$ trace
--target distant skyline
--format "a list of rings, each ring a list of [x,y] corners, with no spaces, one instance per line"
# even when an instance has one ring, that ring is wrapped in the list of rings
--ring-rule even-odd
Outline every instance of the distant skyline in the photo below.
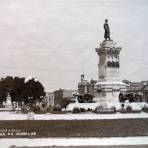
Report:
[[[77,89],[77,84],[80,80],[80,75],[84,72],[86,79],[98,79],[98,56],[94,49],[104,40],[104,32],[103,25],[105,19],[108,19],[111,31],[111,37],[122,49],[120,56],[121,65],[120,72],[121,79],[127,79],[133,81],[137,81],[148,80],[148,21],[148,0],[68,0],[0,0],[0,59],[0,77],[12,76],[27,77],[29,76],[37,78],[44,86],[47,91],[52,91],[60,88],[69,89]]]

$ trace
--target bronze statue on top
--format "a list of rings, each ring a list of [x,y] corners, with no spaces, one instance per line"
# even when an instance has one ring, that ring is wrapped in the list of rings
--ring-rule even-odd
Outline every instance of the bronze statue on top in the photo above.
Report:
[[[105,40],[110,40],[110,29],[108,24],[108,20],[106,18],[104,25],[105,32],[104,36]]]

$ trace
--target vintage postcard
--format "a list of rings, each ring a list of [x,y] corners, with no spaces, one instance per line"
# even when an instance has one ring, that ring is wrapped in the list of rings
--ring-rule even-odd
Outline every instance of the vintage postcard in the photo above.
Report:
[[[148,148],[148,142],[148,51],[148,0],[0,0],[0,94],[0,148]]]

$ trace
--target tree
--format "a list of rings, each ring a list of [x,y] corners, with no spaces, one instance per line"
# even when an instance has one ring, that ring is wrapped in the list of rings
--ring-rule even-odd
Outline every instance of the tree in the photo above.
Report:
[[[9,76],[5,77],[7,78],[2,78],[0,81],[0,103],[1,103],[5,100],[8,93],[8,91],[9,93],[11,89],[12,91],[13,85],[13,77]]]
[[[37,101],[41,101],[45,95],[44,88],[42,84],[38,81],[34,81],[36,80],[34,78],[30,80],[26,83],[25,88],[26,93],[25,91],[26,94],[25,95],[27,96],[25,101],[28,102],[35,103]]]
[[[25,78],[14,77],[13,82],[13,89],[11,90],[11,94],[12,100],[19,102],[25,101],[24,100],[24,95],[23,97],[22,93],[25,88]]]
[[[41,101],[45,95],[44,87],[43,86],[39,81],[35,81],[35,79],[32,79],[28,81],[25,83],[25,78],[14,77],[14,78],[10,76],[5,77],[7,78],[1,78],[0,81],[0,101],[1,103],[5,100],[8,93],[9,92],[12,98],[12,101],[21,102],[30,103],[28,102],[34,103],[38,100],[39,101]]]
[[[62,100],[62,106],[61,104],[62,108],[66,108],[68,104],[69,105],[70,103],[74,103],[75,102],[70,99],[71,98],[64,97]]]

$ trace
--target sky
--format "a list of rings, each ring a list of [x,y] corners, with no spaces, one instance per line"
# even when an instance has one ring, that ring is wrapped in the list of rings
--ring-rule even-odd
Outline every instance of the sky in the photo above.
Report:
[[[37,78],[43,85],[47,91],[52,91],[60,88],[69,89],[77,89],[77,85],[80,80],[80,75],[84,72],[86,79],[98,79],[98,56],[95,50],[104,39],[104,32],[103,25],[106,18],[108,19],[111,31],[111,37],[122,49],[120,56],[121,65],[120,74],[121,79],[127,79],[133,81],[137,81],[148,80],[148,27],[148,0],[0,0],[0,77],[13,76],[26,77],[31,76]]]

